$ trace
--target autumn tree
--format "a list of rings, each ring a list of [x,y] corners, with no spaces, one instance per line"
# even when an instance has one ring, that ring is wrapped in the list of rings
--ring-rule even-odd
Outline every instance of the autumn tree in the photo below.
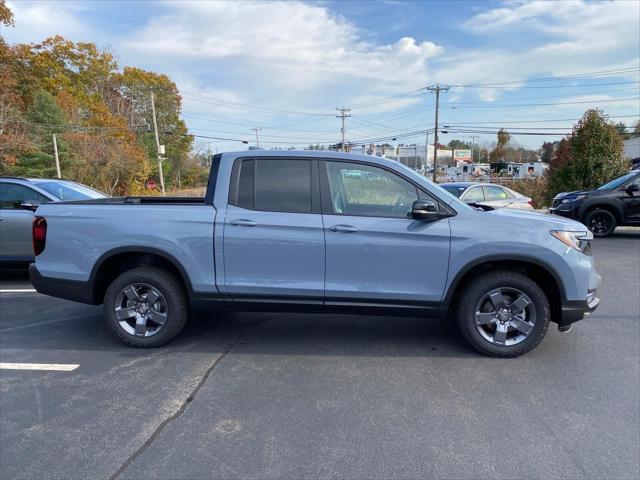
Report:
[[[184,175],[187,183],[202,176],[192,170],[198,165],[189,159],[193,141],[181,117],[181,98],[174,82],[167,76],[129,66],[120,71],[112,53],[99,48],[93,43],[73,42],[56,35],[39,43],[8,46],[0,37],[0,164],[0,173],[7,174],[51,175],[53,166],[52,134],[57,133],[63,175],[112,194],[143,193],[146,182],[157,167],[155,143],[152,128],[150,93],[154,92],[161,142],[166,148],[166,184],[171,185]],[[3,25],[13,18],[2,16]]]
[[[5,0],[0,0],[0,24],[7,26],[14,26],[14,19],[13,14],[9,8],[6,4]]]
[[[556,146],[555,142],[544,142],[540,150],[540,158],[542,162],[548,163],[552,160]]]
[[[574,190],[593,189],[626,172],[629,168],[629,161],[623,156],[623,143],[616,127],[607,121],[607,117],[600,110],[592,109],[586,112],[578,123],[569,137],[560,142],[553,161],[550,166],[550,181],[551,193]]]
[[[186,125],[180,117],[182,99],[174,82],[168,76],[132,67],[125,67],[122,73],[117,76],[116,83],[119,83],[120,92],[127,105],[122,106],[128,110],[120,113],[126,116],[132,130],[135,130],[150,159],[156,159],[156,147],[153,129],[151,102],[151,94],[153,91],[157,117],[158,127],[161,137],[161,142],[165,147],[168,164],[165,168],[166,184],[175,183],[182,170],[186,168],[189,155],[193,145],[193,137],[189,135]],[[157,164],[151,161],[152,172],[157,173]]]

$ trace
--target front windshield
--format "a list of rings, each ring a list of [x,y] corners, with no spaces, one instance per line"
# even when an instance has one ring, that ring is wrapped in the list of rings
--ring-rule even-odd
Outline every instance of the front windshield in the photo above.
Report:
[[[63,201],[68,200],[81,200],[101,198],[105,198],[105,195],[97,191],[77,183],[58,181],[51,181],[49,182],[41,182],[37,183],[37,186],[54,196],[58,199]]]
[[[459,198],[464,191],[465,189],[466,188],[453,185],[440,185],[444,190],[453,195]]]
[[[617,178],[599,187],[598,190],[610,190],[615,189],[619,187],[629,180],[636,176],[638,173],[632,172]]]

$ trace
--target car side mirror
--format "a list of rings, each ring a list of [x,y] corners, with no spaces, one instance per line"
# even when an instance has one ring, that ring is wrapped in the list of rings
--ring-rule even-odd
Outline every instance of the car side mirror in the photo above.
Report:
[[[629,195],[633,195],[633,192],[636,192],[640,190],[640,186],[637,184],[631,184],[626,187],[625,192]]]
[[[416,220],[425,221],[432,221],[444,217],[439,211],[438,205],[434,202],[429,200],[417,200],[412,203],[411,217]]]
[[[35,212],[39,206],[39,202],[24,202],[20,204],[20,208],[24,210],[29,210]]]

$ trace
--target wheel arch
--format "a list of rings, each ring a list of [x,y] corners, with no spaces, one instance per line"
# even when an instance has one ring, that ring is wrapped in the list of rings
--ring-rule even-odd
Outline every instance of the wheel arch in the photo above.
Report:
[[[126,271],[141,266],[154,266],[162,268],[174,274],[182,285],[190,299],[193,291],[190,280],[183,265],[173,256],[165,251],[156,248],[144,246],[128,246],[113,249],[106,252],[99,257],[92,270],[90,277],[91,294],[97,303],[101,303],[108,287],[117,276]]]
[[[517,256],[498,255],[479,258],[468,264],[458,272],[451,283],[443,300],[441,307],[442,313],[449,313],[456,302],[457,297],[461,294],[467,284],[480,275],[488,271],[505,270],[522,272],[537,283],[548,298],[551,310],[551,320],[557,323],[561,317],[562,305],[566,300],[566,293],[559,275],[549,264],[536,258],[525,256]]]
[[[622,220],[622,212],[620,207],[613,203],[607,202],[604,203],[600,202],[594,202],[594,203],[585,205],[583,208],[583,212],[580,216],[580,222],[586,225],[586,218],[589,214],[595,210],[605,210],[612,214],[615,219],[617,224],[620,224]]]

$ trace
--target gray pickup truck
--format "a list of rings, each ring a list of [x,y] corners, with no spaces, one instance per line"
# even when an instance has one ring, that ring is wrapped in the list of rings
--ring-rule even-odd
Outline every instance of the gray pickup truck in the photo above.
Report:
[[[569,219],[522,211],[473,208],[416,173],[393,161],[369,156],[315,151],[250,151],[215,155],[205,198],[126,197],[44,204],[38,208],[32,231],[36,262],[30,268],[32,282],[39,292],[91,304],[103,304],[107,324],[124,343],[137,347],[156,347],[173,339],[183,329],[192,307],[219,310],[280,310],[435,316],[448,316],[456,321],[465,339],[481,353],[511,358],[533,349],[542,339],[551,320],[562,332],[597,308],[596,290],[600,282],[590,251],[591,235],[584,225]]]

